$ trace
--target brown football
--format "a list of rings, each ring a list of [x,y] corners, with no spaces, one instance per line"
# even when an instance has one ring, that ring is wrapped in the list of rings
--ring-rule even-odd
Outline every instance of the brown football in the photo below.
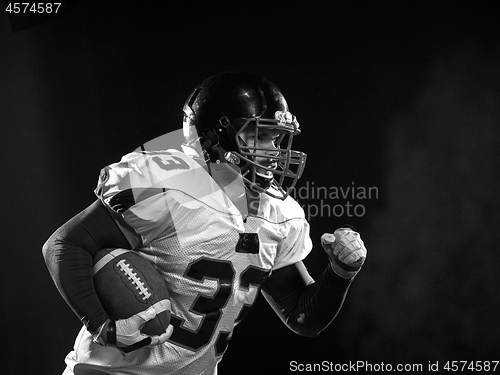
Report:
[[[94,259],[93,276],[95,289],[104,309],[112,320],[126,319],[153,306],[157,312],[156,317],[145,324],[141,331],[148,335],[159,335],[165,332],[170,322],[170,311],[158,307],[166,305],[160,301],[169,300],[168,288],[164,280],[153,264],[134,251],[122,249],[102,249],[96,253]]]

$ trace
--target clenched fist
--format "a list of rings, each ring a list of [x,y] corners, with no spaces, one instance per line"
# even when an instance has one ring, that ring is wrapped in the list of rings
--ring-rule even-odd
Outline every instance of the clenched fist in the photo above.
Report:
[[[329,233],[322,234],[321,243],[329,258],[332,268],[336,274],[346,279],[350,279],[354,277],[360,269],[366,259],[367,251],[361,238],[358,233],[348,228],[338,228],[333,234]]]

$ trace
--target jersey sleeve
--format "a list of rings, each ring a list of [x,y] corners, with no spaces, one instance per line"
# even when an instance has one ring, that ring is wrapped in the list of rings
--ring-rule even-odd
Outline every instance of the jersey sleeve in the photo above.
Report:
[[[286,235],[279,245],[277,257],[273,269],[276,270],[290,265],[305,259],[312,249],[312,242],[310,238],[310,227],[305,217],[304,211],[292,197],[287,197],[286,200],[281,202],[281,206],[283,225],[285,229]]]
[[[213,188],[205,170],[200,165],[184,154],[176,150],[166,151],[136,152],[125,155],[119,162],[105,167],[100,174],[95,194],[109,210],[122,230],[132,246],[146,245],[167,229],[173,225],[171,209],[174,200],[184,199],[183,204],[189,204],[189,199],[197,199],[209,195]]]

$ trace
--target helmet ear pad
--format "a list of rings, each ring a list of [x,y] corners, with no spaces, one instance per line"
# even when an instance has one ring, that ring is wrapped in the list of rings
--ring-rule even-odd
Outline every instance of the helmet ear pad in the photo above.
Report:
[[[221,155],[219,144],[219,138],[215,131],[211,130],[206,130],[202,135],[202,148],[205,154],[205,162],[215,162],[220,159]]]
[[[205,150],[209,157],[208,161],[217,163],[218,162],[226,162],[226,152],[238,149],[233,136],[232,138],[228,133],[232,133],[237,134],[234,130],[230,132],[219,129],[213,128],[215,129],[204,129],[202,135],[202,148]]]

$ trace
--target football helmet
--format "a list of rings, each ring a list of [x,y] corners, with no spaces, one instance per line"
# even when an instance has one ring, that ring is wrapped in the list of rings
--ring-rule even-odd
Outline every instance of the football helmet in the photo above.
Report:
[[[212,76],[196,87],[191,93],[185,103],[183,129],[185,140],[183,147],[185,153],[193,157],[203,158],[206,163],[229,163],[238,168],[247,186],[252,190],[262,192],[279,199],[285,199],[302,174],[306,161],[306,154],[291,149],[294,136],[300,134],[298,120],[290,113],[286,100],[278,88],[272,83],[259,75],[243,72],[227,72]],[[273,147],[259,147],[256,141],[263,130],[272,130],[277,134]],[[252,144],[246,144],[240,134],[254,131]],[[276,189],[269,189],[272,185]],[[259,163],[255,162],[258,156]]]

